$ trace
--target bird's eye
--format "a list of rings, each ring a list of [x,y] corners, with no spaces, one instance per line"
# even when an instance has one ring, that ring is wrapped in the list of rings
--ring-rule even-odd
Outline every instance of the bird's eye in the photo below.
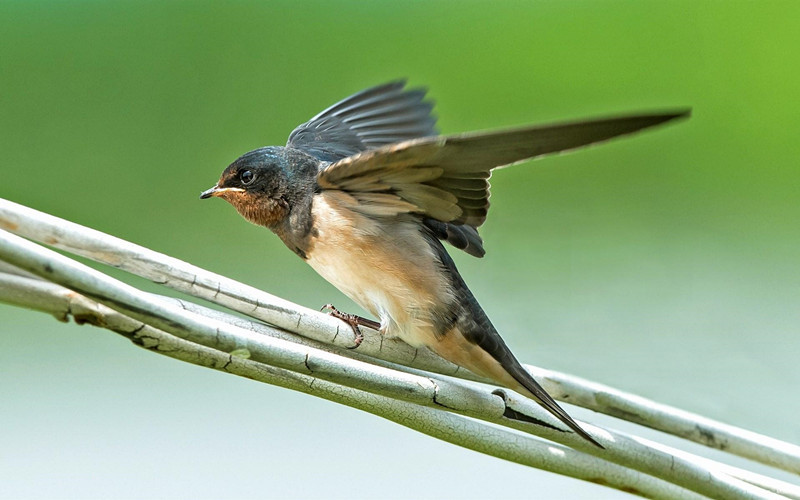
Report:
[[[251,183],[254,179],[255,176],[251,170],[243,170],[239,175],[240,180],[242,184],[247,185]]]

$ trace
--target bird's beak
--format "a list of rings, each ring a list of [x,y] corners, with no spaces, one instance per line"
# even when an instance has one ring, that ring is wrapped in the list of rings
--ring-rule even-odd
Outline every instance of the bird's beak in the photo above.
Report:
[[[219,185],[215,185],[215,186],[201,193],[200,199],[206,199],[212,197],[218,197],[228,192],[244,192],[245,190],[241,188],[233,187],[219,187]]]
[[[218,185],[216,185],[211,188],[207,190],[202,192],[200,196],[200,199],[206,199],[212,197],[217,196],[219,189]]]

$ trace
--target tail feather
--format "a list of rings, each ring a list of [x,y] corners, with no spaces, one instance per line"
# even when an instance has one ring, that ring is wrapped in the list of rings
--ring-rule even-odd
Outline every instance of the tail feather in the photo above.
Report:
[[[509,372],[512,377],[520,384],[523,394],[533,399],[542,406],[554,416],[583,438],[602,449],[605,448],[597,441],[574,420],[544,389],[517,361],[515,369],[504,366]]]
[[[445,333],[430,347],[441,356],[480,375],[485,376],[505,386],[518,391],[533,399],[580,436],[598,447],[604,448],[573,419],[561,407],[522,366],[505,343],[461,277],[452,259],[433,233],[425,233],[433,250],[437,253],[444,270],[449,276],[454,294],[457,299],[449,315],[444,315],[453,319]],[[464,348],[471,344],[473,348]]]

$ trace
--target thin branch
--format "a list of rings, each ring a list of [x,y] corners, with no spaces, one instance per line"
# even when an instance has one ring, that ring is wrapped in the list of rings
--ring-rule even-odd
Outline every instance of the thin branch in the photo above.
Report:
[[[372,394],[293,372],[269,366],[186,341],[144,324],[56,284],[0,273],[0,301],[48,313],[61,320],[67,320],[70,315],[80,324],[88,323],[119,333],[147,350],[187,362],[309,394],[369,412],[431,436],[473,450],[517,463],[592,482],[651,498],[703,498],[694,493],[656,478],[559,445],[497,427],[483,425],[472,419]]]
[[[259,290],[151,250],[0,198],[0,226],[18,234],[127,271],[197,297],[217,303],[284,329],[324,343],[346,347],[351,346],[353,341],[348,328],[341,334],[342,323],[316,311],[299,306]],[[542,382],[546,390],[557,399],[627,420],[792,472],[800,474],[800,447],[665,405],[603,385],[565,374],[527,365],[528,369]],[[368,331],[359,351],[365,354],[429,371],[475,380],[480,379],[424,349],[418,350],[398,341],[382,341],[375,332]]]
[[[570,375],[555,372],[542,368],[526,365],[527,369],[538,379],[548,380],[547,389],[553,397],[612,416],[671,434],[698,443],[800,475],[800,447],[768,436],[743,429],[625,392],[608,386]]]
[[[504,431],[495,434],[496,427],[483,426],[474,421],[397,401],[389,405],[388,398],[378,397],[375,404],[370,394],[334,384],[326,385],[313,381],[303,382],[303,387],[312,388],[310,394],[364,410],[440,439],[499,458],[557,473],[606,485],[652,498],[671,497],[679,491],[681,498],[693,498],[695,494],[651,477],[555,444],[543,444],[539,439],[519,442],[525,436]],[[0,301],[50,314],[60,321],[68,321],[70,314],[78,324],[88,323],[120,333],[138,345],[159,353],[204,366],[200,361],[207,358],[208,351],[148,326],[56,284],[36,278],[20,277],[31,274],[0,262],[0,297]],[[665,452],[684,455],[686,459],[695,461],[775,493],[800,500],[800,486],[795,485],[665,447]],[[255,322],[179,299],[159,296],[161,300],[173,302],[185,309],[266,335],[312,344],[316,342]],[[268,378],[262,373],[273,373],[263,366],[255,380],[299,390],[295,385],[289,386],[274,377]],[[352,394],[352,400],[344,401],[332,396],[330,391],[323,393],[316,392],[335,386],[335,395]],[[228,354],[216,350],[212,351],[218,359],[217,366],[230,359]],[[241,372],[224,368],[228,372],[245,376]],[[417,418],[409,418],[416,412],[425,412]],[[484,429],[489,429],[489,435],[484,435]],[[164,348],[175,344],[178,348]]]
[[[23,279],[0,272],[0,302],[5,302],[51,314],[60,320],[65,320],[70,313],[78,323],[88,323],[108,328],[115,331],[131,331],[139,327],[140,323],[58,285],[39,279]],[[175,298],[157,296],[162,300],[175,303],[184,309],[265,335],[271,336],[335,352],[358,359],[364,357],[351,350],[342,350],[281,330],[227,313]],[[716,468],[732,476],[786,497],[800,500],[800,486],[795,485],[710,460],[672,448],[664,448],[665,452],[678,455],[683,454],[684,458],[703,464],[709,468]],[[532,465],[495,451],[488,454],[527,465]],[[390,415],[378,415],[403,424],[404,417],[400,418]],[[451,443],[464,445],[452,438],[443,438]],[[149,327],[136,337],[147,337]],[[588,471],[588,475],[596,478],[595,472]],[[385,362],[385,366],[393,367],[397,365]],[[479,451],[474,446],[464,446]],[[504,442],[500,450],[509,444]],[[430,434],[430,430],[420,431]],[[470,437],[460,439],[470,441]],[[417,426],[412,426],[416,430],[420,430]],[[572,473],[563,473],[574,477]],[[551,470],[546,467],[537,467]],[[477,424],[470,427],[476,428]]]
[[[521,421],[505,417],[509,396],[504,401],[492,393],[458,382],[431,377],[424,377],[380,367],[278,339],[256,335],[250,331],[198,315],[159,300],[56,253],[0,230],[0,257],[13,265],[65,286],[133,318],[188,340],[212,347],[217,346],[228,352],[246,349],[254,360],[375,394],[389,396],[406,402],[450,411],[514,428],[563,443],[627,467],[631,467],[714,498],[777,498],[773,494],[720,472],[654,448],[647,441],[583,424],[608,449],[600,450],[571,434],[556,430],[556,423],[536,405],[524,400],[514,402],[514,410],[533,417],[531,421]]]
[[[344,347],[353,346],[352,333],[338,321],[316,311],[302,307],[241,283],[120,239],[8,201],[0,198],[0,226],[19,235],[119,268],[182,292],[219,304],[287,330],[324,343]],[[533,374],[556,399],[621,418],[800,475],[800,447],[665,405],[603,385],[565,374],[526,365]],[[376,332],[367,331],[359,352],[375,357],[433,372],[474,380],[479,378],[423,349],[417,350],[399,341],[383,341]]]

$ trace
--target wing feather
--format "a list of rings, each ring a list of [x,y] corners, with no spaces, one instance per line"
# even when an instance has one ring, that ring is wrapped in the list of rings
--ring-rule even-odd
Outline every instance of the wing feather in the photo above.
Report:
[[[431,115],[433,104],[425,99],[426,90],[422,89],[404,90],[405,81],[395,81],[359,92],[331,106],[295,129],[289,136],[287,146],[302,150],[323,161],[335,161],[366,150],[415,138],[436,135],[436,118]]]
[[[425,89],[404,90],[405,81],[396,81],[365,90],[334,104],[294,130],[288,140],[287,146],[300,149],[325,162],[334,162],[364,151],[417,138],[436,135],[436,118],[432,114],[433,103],[425,100]],[[410,168],[407,174],[394,162],[390,168],[382,168],[379,173],[369,173],[356,180],[356,169],[350,170],[348,179],[340,179],[339,189],[360,193],[356,198],[361,204],[352,208],[374,217],[391,217],[398,214],[419,211],[418,207],[392,193],[394,183],[427,183],[441,176],[444,170],[438,168]],[[465,231],[453,228],[441,231],[442,238],[474,255],[482,255],[483,251],[477,230]],[[435,206],[430,209],[437,215],[451,217],[456,211],[451,205],[432,202]],[[430,199],[408,188],[409,196],[420,202]],[[326,185],[334,189],[333,178]],[[458,239],[456,245],[450,238]]]
[[[372,193],[371,203],[378,205],[385,199],[387,206],[396,204],[398,197],[415,207],[412,211],[439,222],[426,223],[434,233],[445,238],[458,247],[474,243],[482,256],[483,249],[476,228],[484,223],[489,207],[489,179],[492,169],[546,155],[568,151],[632,133],[689,115],[688,110],[676,112],[645,114],[523,128],[513,130],[418,138],[359,153],[332,163],[320,171],[317,181],[321,188]],[[462,232],[456,228],[463,225],[473,229]],[[402,213],[409,212],[404,204]]]
[[[431,217],[444,221],[448,221],[453,220],[462,214],[462,210],[458,204],[458,198],[454,195],[444,190],[424,184],[416,183],[408,184],[396,184],[394,187],[398,196],[418,207],[425,207],[425,213]]]

